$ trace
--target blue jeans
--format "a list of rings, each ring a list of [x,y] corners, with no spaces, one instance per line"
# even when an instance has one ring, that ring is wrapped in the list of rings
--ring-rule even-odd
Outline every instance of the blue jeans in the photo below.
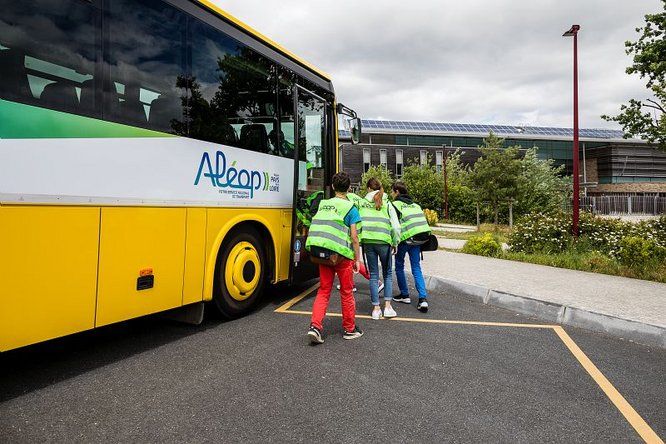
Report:
[[[407,296],[409,295],[409,291],[404,269],[405,262],[404,261],[406,253],[409,255],[411,269],[415,284],[416,289],[420,298],[427,298],[426,286],[420,265],[420,257],[421,251],[420,246],[408,245],[403,242],[398,245],[395,261],[396,271],[396,275],[401,295]]]
[[[379,275],[379,262],[381,262],[385,287],[384,290],[384,300],[389,302],[392,298],[392,261],[391,246],[383,243],[379,244],[371,244],[363,244],[363,250],[366,257],[368,270],[370,275],[370,287],[371,301],[373,306],[379,306],[379,300],[378,283]]]

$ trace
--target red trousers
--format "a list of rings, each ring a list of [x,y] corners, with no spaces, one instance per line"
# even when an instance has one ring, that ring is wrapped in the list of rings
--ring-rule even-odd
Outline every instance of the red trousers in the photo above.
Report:
[[[355,300],[353,294],[353,261],[348,259],[344,259],[334,267],[322,265],[319,265],[320,282],[320,287],[316,296],[312,311],[311,324],[322,331],[323,327],[323,322],[329,302],[335,275],[337,273],[341,287],[340,291],[342,310],[342,323],[345,330],[350,332],[355,329]]]

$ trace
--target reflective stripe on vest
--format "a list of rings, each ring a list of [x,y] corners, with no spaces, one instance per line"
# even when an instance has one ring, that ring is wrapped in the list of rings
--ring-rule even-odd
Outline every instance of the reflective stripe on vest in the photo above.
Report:
[[[387,206],[383,205],[380,210],[376,209],[374,201],[370,201],[363,199],[358,205],[363,225],[360,234],[360,240],[364,243],[380,243],[392,244],[391,229],[391,225]]]
[[[401,201],[394,201],[393,203],[395,207],[400,213],[401,235],[401,242],[413,237],[418,234],[423,233],[430,233],[431,231],[421,207],[417,203],[407,204]]]
[[[318,210],[312,221],[306,243],[306,249],[310,250],[310,247],[315,246],[330,250],[350,259],[354,258],[350,233],[350,228],[344,224],[344,219],[352,208],[354,203],[339,197],[320,201]]]

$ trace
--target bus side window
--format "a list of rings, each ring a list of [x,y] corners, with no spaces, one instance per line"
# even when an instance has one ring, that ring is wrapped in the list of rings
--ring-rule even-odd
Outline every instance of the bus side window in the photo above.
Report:
[[[33,97],[30,91],[27,72],[25,66],[25,54],[18,50],[6,48],[0,50],[0,87],[0,98],[13,99],[28,99]]]
[[[186,46],[185,42],[186,16],[182,11],[160,0],[116,0],[105,3],[109,19],[104,22],[109,38],[108,49],[104,55],[105,64],[109,67],[108,72],[110,83],[115,87],[105,88],[104,101],[104,117],[126,124],[174,134],[186,135],[183,113],[185,90],[183,83],[185,76]]]
[[[97,28],[100,21],[100,12],[93,4],[76,0],[23,0],[15,2],[4,2],[0,24],[0,97],[59,111],[99,117],[101,107],[94,99],[95,95],[87,94],[85,106],[81,106],[81,94],[89,88],[93,78],[97,56]]]
[[[238,147],[257,152],[276,155],[281,155],[281,151],[276,147],[269,136],[277,127],[277,69],[271,61],[246,46],[207,24],[193,18],[190,22],[190,34],[192,53],[192,71],[188,85],[191,107],[190,114],[191,118],[189,137]],[[229,137],[234,131],[238,134],[237,138]]]

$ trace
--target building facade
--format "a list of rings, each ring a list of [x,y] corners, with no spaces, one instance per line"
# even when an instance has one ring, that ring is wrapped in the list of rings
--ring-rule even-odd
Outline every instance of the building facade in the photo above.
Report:
[[[479,146],[491,131],[504,139],[504,147],[517,146],[523,151],[536,146],[538,156],[543,159],[553,159],[556,165],[564,165],[566,174],[572,174],[573,167],[572,146],[573,130],[564,128],[491,125],[477,125],[422,122],[363,120],[363,133],[360,145],[350,145],[348,132],[340,131],[341,167],[351,175],[352,182],[358,184],[362,175],[370,166],[383,165],[397,178],[401,177],[405,166],[415,163],[422,164],[429,162],[441,170],[445,155],[461,150],[463,162],[471,166],[480,156]],[[580,181],[589,185],[585,187],[587,195],[630,195],[666,197],[666,153],[640,140],[622,138],[622,131],[596,129],[580,129]]]

